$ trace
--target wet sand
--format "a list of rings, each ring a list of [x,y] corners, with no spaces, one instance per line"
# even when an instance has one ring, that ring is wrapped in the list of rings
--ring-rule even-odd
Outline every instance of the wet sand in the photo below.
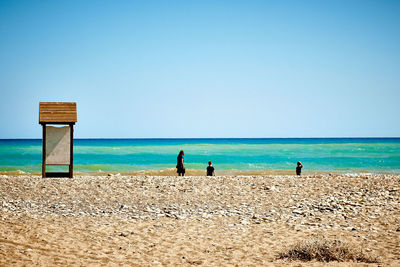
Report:
[[[177,176],[177,168],[165,168],[167,169],[151,170],[134,170],[126,172],[110,172],[106,171],[84,172],[74,171],[74,176],[109,176],[113,175],[130,176]],[[259,176],[282,175],[296,175],[295,169],[271,169],[249,170],[240,170],[236,169],[222,170],[216,169],[216,176]],[[359,170],[350,172],[345,170],[341,171],[332,171],[310,170],[302,170],[302,176],[329,175],[341,175],[354,173],[363,174],[376,174],[399,175],[399,173],[391,171],[385,172],[381,171],[374,173],[368,170]],[[41,172],[37,172],[27,173],[20,170],[14,171],[0,171],[0,175],[13,176],[41,176]],[[192,169],[186,169],[186,176],[206,176],[206,170]]]
[[[346,242],[370,255],[378,256],[382,266],[400,266],[400,175],[348,174],[321,174],[298,177],[286,175],[204,177],[200,176],[177,177],[173,176],[127,176],[113,174],[109,176],[77,176],[72,179],[43,178],[34,175],[0,176],[0,266],[48,265],[73,266],[125,265],[138,266],[189,266],[193,265],[212,266],[258,266],[262,265],[325,266],[327,263],[311,262],[293,262],[277,259],[278,254],[294,243],[312,238],[338,239]],[[365,263],[345,262],[330,262],[331,266],[365,266]]]

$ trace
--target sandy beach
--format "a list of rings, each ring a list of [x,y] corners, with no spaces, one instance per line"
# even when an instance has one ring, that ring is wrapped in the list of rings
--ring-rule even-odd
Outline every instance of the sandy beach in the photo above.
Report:
[[[99,266],[103,265],[158,266],[258,266],[262,265],[321,266],[328,263],[293,261],[278,258],[278,254],[297,242],[312,239],[341,240],[371,256],[378,258],[380,263],[330,262],[329,266],[363,266],[367,265],[400,266],[400,175],[354,174],[320,174],[300,177],[285,175],[243,176],[218,176],[214,177],[194,176],[181,177],[173,176],[127,176],[121,175],[99,176],[76,176],[72,179],[44,179],[35,175],[0,175],[0,266]]]

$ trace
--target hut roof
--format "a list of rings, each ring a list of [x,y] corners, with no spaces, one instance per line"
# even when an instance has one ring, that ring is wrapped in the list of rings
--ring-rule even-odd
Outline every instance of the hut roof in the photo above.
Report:
[[[77,117],[76,102],[39,102],[39,123],[73,123],[77,122]]]

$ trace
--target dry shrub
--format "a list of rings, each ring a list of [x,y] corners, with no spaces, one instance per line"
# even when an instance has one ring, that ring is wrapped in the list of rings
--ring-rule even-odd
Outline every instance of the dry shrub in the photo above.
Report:
[[[291,247],[285,252],[281,252],[278,256],[279,259],[284,259],[295,260],[308,261],[315,260],[323,262],[336,261],[342,262],[346,261],[350,261],[370,263],[375,263],[379,262],[377,257],[370,256],[362,252],[362,250],[353,248],[347,243],[337,240],[316,239],[313,239],[300,242]]]

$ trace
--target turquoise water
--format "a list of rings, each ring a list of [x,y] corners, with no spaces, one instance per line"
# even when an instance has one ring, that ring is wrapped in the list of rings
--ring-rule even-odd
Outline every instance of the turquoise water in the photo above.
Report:
[[[265,139],[78,139],[74,140],[74,170],[83,172],[104,171],[110,171],[123,172],[139,170],[154,170],[170,168],[175,168],[177,153],[182,149],[186,152],[185,163],[187,169],[199,169],[204,170],[207,165],[208,160],[212,160],[217,170],[229,170],[233,169],[250,171],[271,169],[276,170],[294,169],[297,161],[302,161],[305,170],[326,171],[342,171],[355,172],[363,170],[374,172],[400,172],[400,138],[291,138],[287,139],[273,138]],[[18,139],[16,140],[0,140],[0,171],[10,171],[21,170],[27,172],[41,172],[42,139]]]

